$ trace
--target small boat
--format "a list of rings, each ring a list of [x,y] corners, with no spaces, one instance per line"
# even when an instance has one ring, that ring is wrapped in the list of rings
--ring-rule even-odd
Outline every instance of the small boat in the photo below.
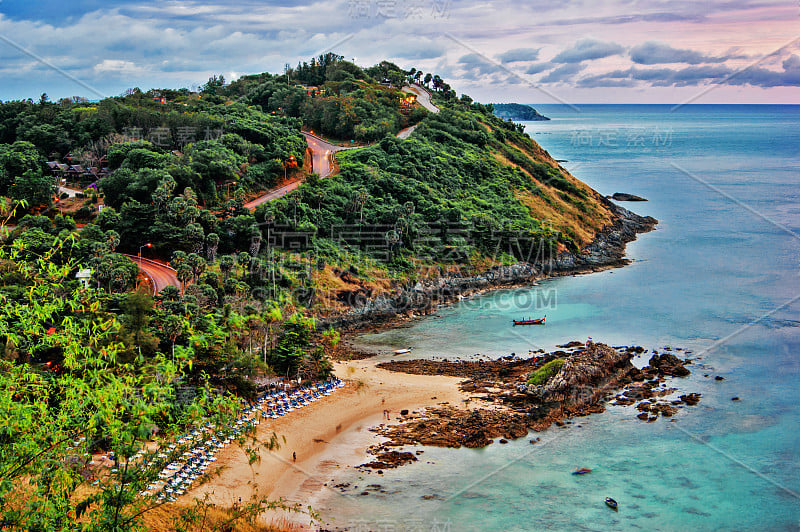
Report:
[[[574,475],[581,475],[586,474],[591,472],[592,470],[588,468],[580,468],[575,471],[571,473]]]
[[[411,348],[405,348],[407,349],[402,349],[394,351],[393,354],[394,355],[399,355],[403,354],[408,353],[411,351]]]
[[[606,497],[605,499],[605,503],[607,506],[615,511],[618,511],[618,504],[616,500],[610,497]]]
[[[546,314],[543,318],[533,319],[513,320],[514,326],[521,325],[536,325],[545,324]]]

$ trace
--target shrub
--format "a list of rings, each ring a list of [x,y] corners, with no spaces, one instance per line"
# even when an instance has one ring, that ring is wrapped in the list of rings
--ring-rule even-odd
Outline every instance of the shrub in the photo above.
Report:
[[[76,211],[75,216],[80,219],[85,219],[89,218],[93,215],[94,209],[89,205],[84,205]]]
[[[564,363],[564,359],[560,358],[548,362],[540,368],[531,374],[527,382],[528,385],[539,385],[545,383],[560,370]]]

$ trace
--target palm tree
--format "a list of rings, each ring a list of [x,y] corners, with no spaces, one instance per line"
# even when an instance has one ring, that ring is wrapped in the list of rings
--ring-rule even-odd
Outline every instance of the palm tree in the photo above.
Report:
[[[220,239],[217,233],[209,233],[206,237],[206,251],[208,259],[213,262],[215,260],[218,247]]]
[[[242,268],[241,276],[244,276],[250,263],[251,263],[252,257],[248,252],[243,252],[239,253],[236,257],[236,261],[238,265]]]
[[[273,328],[273,324],[282,320],[282,313],[280,308],[273,301],[270,306],[263,311],[261,317],[261,321],[267,325],[267,333],[264,337],[264,341],[262,345],[262,349],[265,365],[267,362],[267,342],[269,342],[270,349],[269,350],[271,357],[274,341]]]
[[[199,255],[195,253],[192,253],[187,256],[187,263],[189,267],[192,271],[192,282],[197,282],[200,276],[205,271],[206,265],[206,261]]]
[[[225,255],[220,258],[219,265],[220,270],[223,275],[223,281],[226,280],[229,274],[233,268],[235,262],[233,257],[229,255]]]
[[[161,328],[164,333],[171,343],[171,352],[174,361],[175,349],[175,343],[178,337],[183,333],[184,327],[184,320],[178,316],[170,314],[170,315],[165,316],[161,324]]]

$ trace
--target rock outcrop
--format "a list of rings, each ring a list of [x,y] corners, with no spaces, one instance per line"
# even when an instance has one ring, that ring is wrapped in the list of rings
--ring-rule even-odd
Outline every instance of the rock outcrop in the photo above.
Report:
[[[648,201],[647,199],[633,194],[623,193],[618,192],[613,194],[610,198],[616,201],[626,201],[639,202]]]
[[[491,443],[497,438],[513,439],[525,436],[529,430],[542,430],[553,424],[562,428],[572,422],[563,420],[605,411],[608,400],[619,406],[636,405],[639,419],[649,422],[657,420],[659,416],[672,417],[680,407],[698,404],[700,394],[687,394],[671,400],[666,399],[678,389],[665,387],[666,379],[690,374],[685,366],[690,360],[682,360],[670,353],[655,354],[650,358],[649,365],[639,369],[632,364],[633,357],[646,351],[640,346],[611,347],[604,344],[571,342],[571,352],[556,351],[525,359],[512,356],[490,361],[464,361],[452,362],[423,360],[393,361],[380,364],[384,369],[417,374],[434,374],[467,377],[460,385],[462,391],[484,394],[470,398],[481,403],[481,407],[466,409],[447,405],[411,413],[400,425],[384,426],[374,430],[391,440],[385,446],[420,444],[449,447],[482,447]],[[560,369],[542,385],[529,385],[525,382],[532,373],[558,357],[565,360]],[[376,450],[374,454],[386,451],[384,447]]]
[[[577,408],[596,403],[609,389],[618,387],[634,368],[631,362],[633,355],[631,351],[616,350],[604,344],[589,342],[584,350],[565,359],[563,366],[547,383],[540,385],[518,384],[518,390],[527,394],[533,404],[527,413],[534,419],[540,419],[551,414],[552,411],[567,408]]]

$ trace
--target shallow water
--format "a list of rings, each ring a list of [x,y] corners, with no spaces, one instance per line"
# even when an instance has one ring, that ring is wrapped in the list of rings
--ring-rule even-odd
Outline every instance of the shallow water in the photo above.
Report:
[[[531,446],[527,438],[479,450],[426,448],[421,462],[361,481],[381,484],[393,494],[323,498],[318,509],[338,526],[356,529],[485,530],[705,530],[800,530],[800,407],[799,315],[800,177],[800,106],[687,106],[673,113],[668,106],[584,106],[578,114],[566,107],[543,105],[536,109],[554,120],[528,124],[527,131],[572,173],[602,193],[628,192],[649,198],[647,203],[622,203],[627,209],[659,219],[659,227],[628,246],[629,266],[594,274],[546,281],[532,288],[498,291],[458,303],[408,327],[360,337],[361,344],[385,351],[413,347],[411,354],[390,358],[494,358],[590,337],[612,345],[677,346],[694,350],[693,376],[676,381],[681,393],[702,392],[700,405],[683,409],[672,419],[642,424],[632,408],[610,407],[606,412],[539,434],[543,441]],[[511,320],[547,314],[547,326],[511,328]],[[619,500],[620,512],[614,513],[602,504],[607,495]],[[581,465],[596,470],[579,478],[568,474]],[[358,474],[350,472],[341,477],[358,481]]]

